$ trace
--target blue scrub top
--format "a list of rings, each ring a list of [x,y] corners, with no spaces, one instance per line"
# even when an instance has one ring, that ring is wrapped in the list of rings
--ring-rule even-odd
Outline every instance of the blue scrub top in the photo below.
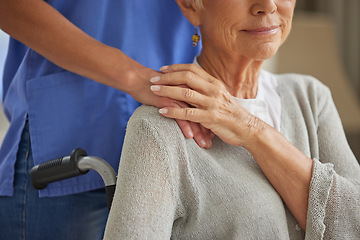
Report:
[[[127,122],[132,113],[140,105],[132,97],[120,91],[98,83],[63,69],[52,63],[34,51],[15,40],[11,39],[4,73],[3,100],[4,111],[10,122],[9,130],[0,149],[0,195],[13,195],[14,166],[20,138],[26,120],[28,117],[33,157],[36,164],[70,154],[73,149],[80,147],[86,150],[88,155],[100,157],[107,160],[117,171]],[[183,16],[174,0],[96,0],[92,1],[84,0],[49,0],[48,2],[73,23],[88,34],[101,42],[120,49],[130,57],[148,67],[158,70],[161,66],[176,63],[190,63],[199,52],[200,47],[192,48],[191,37],[194,32],[194,28]],[[59,196],[92,190],[104,186],[102,179],[97,173],[92,172],[82,176],[50,184],[46,189],[40,191],[40,196]]]

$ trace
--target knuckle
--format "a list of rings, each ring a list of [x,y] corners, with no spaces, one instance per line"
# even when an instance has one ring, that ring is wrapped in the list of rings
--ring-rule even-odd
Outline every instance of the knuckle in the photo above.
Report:
[[[192,98],[194,94],[192,90],[188,88],[183,88],[183,94],[186,100],[187,99],[191,99]]]
[[[186,108],[185,111],[185,116],[187,119],[191,119],[195,114],[194,109],[190,108]]]
[[[216,92],[216,99],[217,99],[221,102],[225,104],[229,104],[227,103],[232,102],[232,96],[228,93],[226,89],[224,89],[226,90],[222,89],[219,88],[215,90]]]
[[[184,72],[184,78],[186,82],[188,81],[192,81],[195,77],[195,76],[192,72],[188,71]]]
[[[216,87],[212,89],[213,95],[216,100],[217,98],[217,101],[220,101],[222,99],[223,95],[223,91],[219,88]]]
[[[189,65],[189,70],[191,71],[195,71],[196,70],[198,66],[196,64],[192,63],[190,64]]]

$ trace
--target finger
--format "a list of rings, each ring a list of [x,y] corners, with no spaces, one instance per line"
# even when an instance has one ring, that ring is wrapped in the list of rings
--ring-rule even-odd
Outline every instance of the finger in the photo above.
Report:
[[[185,137],[189,139],[193,138],[194,134],[189,121],[182,120],[176,119],[175,119]],[[167,101],[166,106],[170,107],[179,108],[184,108],[189,107],[189,105],[183,102],[176,101],[175,103],[172,99],[172,102],[168,102]],[[168,99],[167,97],[166,99]]]
[[[203,135],[204,139],[206,143],[206,147],[204,148],[211,148],[212,146],[212,140],[214,136],[214,135],[211,130],[208,129],[201,125],[199,125]]]
[[[189,139],[194,138],[195,142],[197,143],[199,147],[204,148],[208,148],[210,147],[206,141],[202,130],[201,129],[201,125],[197,123],[193,123],[188,121],[183,120],[175,119],[185,137]],[[179,105],[175,107],[186,107],[186,104],[182,103]]]
[[[189,139],[193,138],[194,136],[193,130],[190,124],[190,122],[183,120],[181,120],[175,119],[181,130],[185,137]]]
[[[208,148],[208,144],[206,142],[203,134],[198,123],[193,123],[188,121],[175,119],[179,126],[185,137],[189,139],[193,138],[200,148]]]
[[[209,108],[212,104],[212,102],[210,98],[198,92],[188,88],[179,87],[173,86],[169,86],[153,85],[149,88],[153,91],[153,93],[159,96],[166,97],[180,101],[182,101],[194,106],[204,108]]]
[[[210,75],[204,70],[204,69],[199,66],[195,64],[174,64],[172,65],[164,66],[160,68],[160,71],[163,73],[179,72],[184,71],[189,71],[194,73],[195,74],[196,74],[210,82],[211,82],[215,79]]]
[[[181,107],[185,108],[190,106],[190,105],[184,102],[178,101],[177,100],[166,97],[163,97],[155,95],[159,98],[159,102],[158,100],[157,105],[153,105],[159,108],[170,107]]]
[[[197,143],[199,147],[208,149],[211,148],[212,144],[212,139],[214,135],[210,130],[202,126],[201,124],[183,120],[175,119],[184,135],[187,138],[194,138],[195,142]],[[187,104],[181,103],[181,105],[185,105]]]
[[[205,137],[204,133],[201,128],[202,128],[201,124],[192,122],[190,122],[190,125],[194,134],[194,137],[193,137],[196,143],[202,148],[206,148],[206,149],[211,147],[211,143],[210,145],[206,140],[206,135]]]
[[[205,121],[204,120],[208,119],[207,112],[208,111],[196,108],[182,108],[167,107],[159,109],[159,111],[162,115],[166,117],[171,118],[182,120],[186,120],[197,123],[202,123]]]
[[[192,89],[193,89],[201,93],[209,94],[213,92],[214,88],[213,84],[208,81],[199,75],[195,73],[188,71],[182,71],[178,72],[173,72],[165,74],[161,76],[155,77],[149,80],[154,84],[161,85],[168,85],[172,86],[179,85],[185,85]]]

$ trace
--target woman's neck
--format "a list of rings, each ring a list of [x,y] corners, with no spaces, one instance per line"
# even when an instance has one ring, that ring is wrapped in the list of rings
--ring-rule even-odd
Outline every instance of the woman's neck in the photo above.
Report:
[[[203,49],[203,50],[197,60],[200,66],[211,75],[216,78],[222,81],[225,85],[230,94],[236,97],[246,99],[255,98],[257,94],[258,84],[258,79],[263,61],[258,61],[252,60],[243,56],[224,55],[214,51],[210,53]]]

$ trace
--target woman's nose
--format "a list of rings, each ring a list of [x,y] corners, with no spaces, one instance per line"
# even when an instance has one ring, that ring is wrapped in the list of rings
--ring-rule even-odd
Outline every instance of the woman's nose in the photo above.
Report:
[[[277,6],[274,1],[275,0],[256,0],[252,7],[251,6],[251,11],[252,15],[256,16],[257,15],[263,15],[272,14],[276,12],[277,10]]]

